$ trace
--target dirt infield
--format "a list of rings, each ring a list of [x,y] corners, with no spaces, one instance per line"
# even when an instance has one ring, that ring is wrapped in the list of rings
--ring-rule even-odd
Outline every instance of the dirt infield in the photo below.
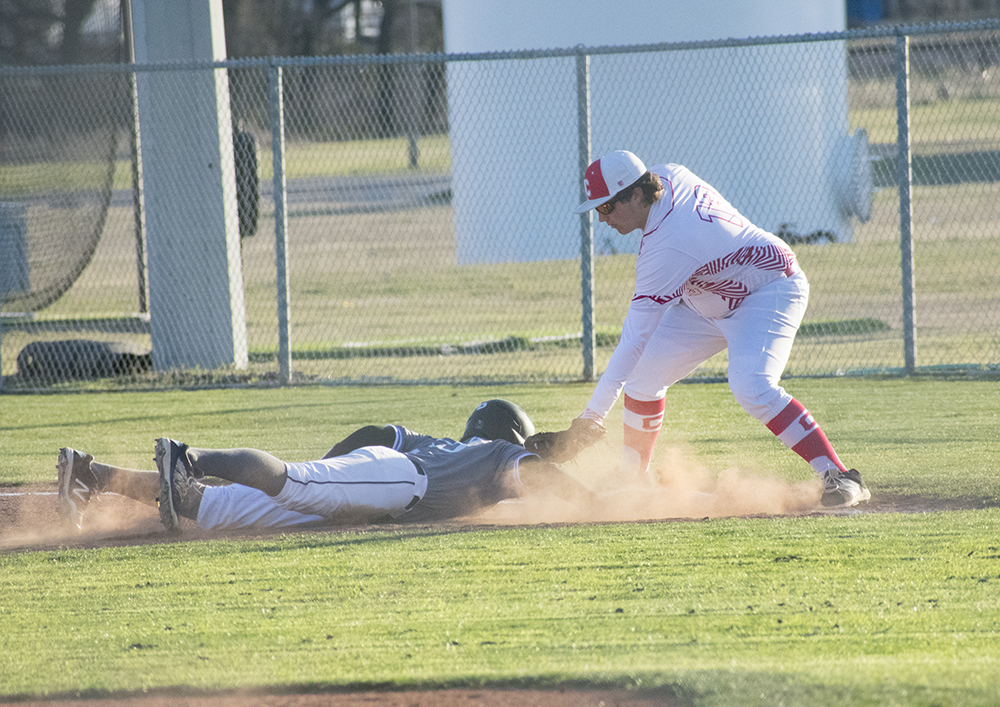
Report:
[[[870,513],[913,513],[982,508],[981,504],[960,500],[947,503],[931,502],[921,497],[875,495],[874,499],[855,508],[830,511],[816,510],[819,491],[818,483],[790,484],[769,480],[759,500],[746,490],[760,487],[762,479],[725,474],[709,494],[690,485],[663,490],[663,498],[646,488],[621,496],[619,511],[569,509],[563,506],[528,502],[501,504],[474,517],[439,523],[435,527],[457,529],[509,525],[618,522],[683,522],[707,518],[797,516]],[[160,523],[156,509],[114,494],[98,495],[88,509],[82,531],[64,527],[56,511],[57,488],[54,484],[19,487],[0,487],[0,554],[50,549],[89,548],[182,542],[229,537],[251,538],[297,531],[286,528],[279,530],[255,529],[232,531],[202,531],[191,522],[183,521],[184,533],[168,534]],[[301,530],[327,529],[331,532],[350,533],[373,527],[352,525],[308,525]]]
[[[573,689],[557,690],[469,689],[321,694],[281,694],[227,693],[216,695],[185,695],[166,693],[140,696],[116,695],[107,699],[73,699],[68,695],[52,701],[18,702],[26,707],[228,707],[366,707],[373,705],[397,707],[677,707],[685,702],[671,696],[613,691]],[[183,532],[169,535],[161,525],[155,509],[113,494],[101,495],[90,504],[82,532],[64,527],[56,510],[56,485],[0,488],[0,554],[66,549],[80,549],[185,542],[219,538],[252,538],[297,532],[289,529],[275,530],[204,531],[185,521]],[[917,497],[878,498],[855,509],[822,512],[814,510],[819,488],[811,484],[771,486],[767,491],[785,497],[777,507],[746,500],[741,478],[731,478],[711,489],[712,495],[696,490],[688,492],[687,507],[654,516],[655,511],[668,511],[672,508],[649,506],[649,492],[643,494],[644,506],[630,505],[624,497],[626,507],[619,518],[592,514],[586,517],[562,509],[521,504],[502,504],[478,516],[435,525],[458,532],[500,525],[554,524],[588,522],[688,522],[708,517],[733,516],[797,516],[868,513],[914,513],[982,507],[971,503],[931,504]],[[312,526],[303,529],[342,533],[362,533],[373,526]],[[733,506],[731,496],[742,496],[741,505]]]

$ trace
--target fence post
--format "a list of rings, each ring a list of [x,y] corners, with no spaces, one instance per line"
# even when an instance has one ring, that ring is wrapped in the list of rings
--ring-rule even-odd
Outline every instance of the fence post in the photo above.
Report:
[[[290,344],[290,306],[288,292],[287,234],[286,189],[284,143],[284,126],[282,80],[282,67],[272,61],[269,67],[269,93],[273,180],[273,190],[275,229],[275,252],[278,316],[278,357],[279,379],[282,384],[289,384],[292,378]]]
[[[405,65],[404,74],[409,85],[405,94],[408,114],[407,125],[409,168],[416,169],[419,165],[419,147],[418,138],[420,126],[420,105],[418,88],[420,84],[421,66],[414,62]],[[417,36],[419,19],[417,9],[416,0],[407,0],[408,10],[408,31],[407,35],[408,53],[412,56],[416,54],[418,45]]]
[[[912,181],[909,82],[909,37],[897,30],[896,42],[897,140],[897,177],[899,196],[903,334],[904,338],[904,362],[906,375],[914,375],[916,367],[916,343],[914,265],[912,230],[912,208],[911,191]]]
[[[596,341],[594,323],[594,277],[593,254],[593,228],[591,211],[580,214],[582,330],[583,379],[591,382],[595,377],[595,355]],[[582,181],[590,162],[591,135],[590,110],[589,56],[584,53],[582,46],[576,58],[578,123],[578,152],[580,195],[580,202],[584,201],[588,198]]]
[[[145,239],[145,223],[141,167],[138,116],[138,100],[137,79],[135,70],[125,74],[129,106],[128,111],[131,171],[131,181],[138,287],[138,312],[148,314],[148,266]],[[120,0],[119,7],[123,32],[123,60],[130,64],[135,64],[135,55],[132,34],[131,1],[127,0]]]

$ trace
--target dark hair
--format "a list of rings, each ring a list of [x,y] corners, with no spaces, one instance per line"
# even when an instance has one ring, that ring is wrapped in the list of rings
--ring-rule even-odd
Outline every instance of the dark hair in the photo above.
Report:
[[[659,176],[654,173],[647,171],[637,180],[628,187],[620,192],[615,198],[622,201],[627,201],[631,199],[635,188],[641,188],[643,195],[643,203],[650,206],[659,200],[663,195],[665,190]],[[630,196],[628,198],[618,199],[618,197],[626,193]]]

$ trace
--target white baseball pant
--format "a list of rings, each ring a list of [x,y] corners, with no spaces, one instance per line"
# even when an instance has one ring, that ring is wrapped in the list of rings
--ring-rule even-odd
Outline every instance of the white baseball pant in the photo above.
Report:
[[[624,391],[631,398],[642,401],[660,400],[670,386],[689,375],[702,363],[717,353],[728,348],[729,365],[728,372],[729,385],[737,401],[751,415],[765,424],[785,408],[793,398],[778,384],[790,355],[794,338],[807,307],[809,287],[805,274],[799,272],[789,277],[783,277],[744,299],[731,316],[723,319],[711,319],[701,316],[683,304],[672,306],[664,315],[627,380]]]
[[[427,477],[406,455],[385,447],[366,447],[342,456],[302,463],[286,463],[287,481],[278,496],[272,497],[254,488],[238,485],[207,487],[199,507],[197,525],[204,529],[255,527],[280,527],[321,520],[387,515],[400,517],[423,496],[427,487]]]

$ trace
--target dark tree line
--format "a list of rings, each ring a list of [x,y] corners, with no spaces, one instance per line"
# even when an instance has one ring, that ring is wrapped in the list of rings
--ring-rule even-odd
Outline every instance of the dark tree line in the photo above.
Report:
[[[441,0],[222,0],[228,56],[234,58],[269,56],[309,56],[359,54],[378,54],[443,51]],[[0,63],[20,66],[115,62],[122,59],[120,12],[115,3],[96,0],[0,0]],[[371,34],[359,32],[346,39],[339,19],[344,11],[353,15],[356,26],[374,22],[376,30]]]
[[[84,42],[83,24],[93,12],[98,0],[0,0],[0,63],[8,65],[38,65],[110,62],[119,60],[117,41],[103,46],[89,46]],[[107,32],[112,35],[118,29],[109,23]]]
[[[366,3],[361,0],[320,0],[309,3],[298,0],[223,0],[228,51],[232,58],[267,56],[305,56],[406,53],[410,50],[410,21],[416,21],[416,52],[443,52],[443,32],[440,0],[382,0],[376,3]],[[372,36],[358,32],[351,41],[343,37],[335,17],[346,11],[353,15],[355,26],[360,28],[364,21],[377,20],[377,32]]]

